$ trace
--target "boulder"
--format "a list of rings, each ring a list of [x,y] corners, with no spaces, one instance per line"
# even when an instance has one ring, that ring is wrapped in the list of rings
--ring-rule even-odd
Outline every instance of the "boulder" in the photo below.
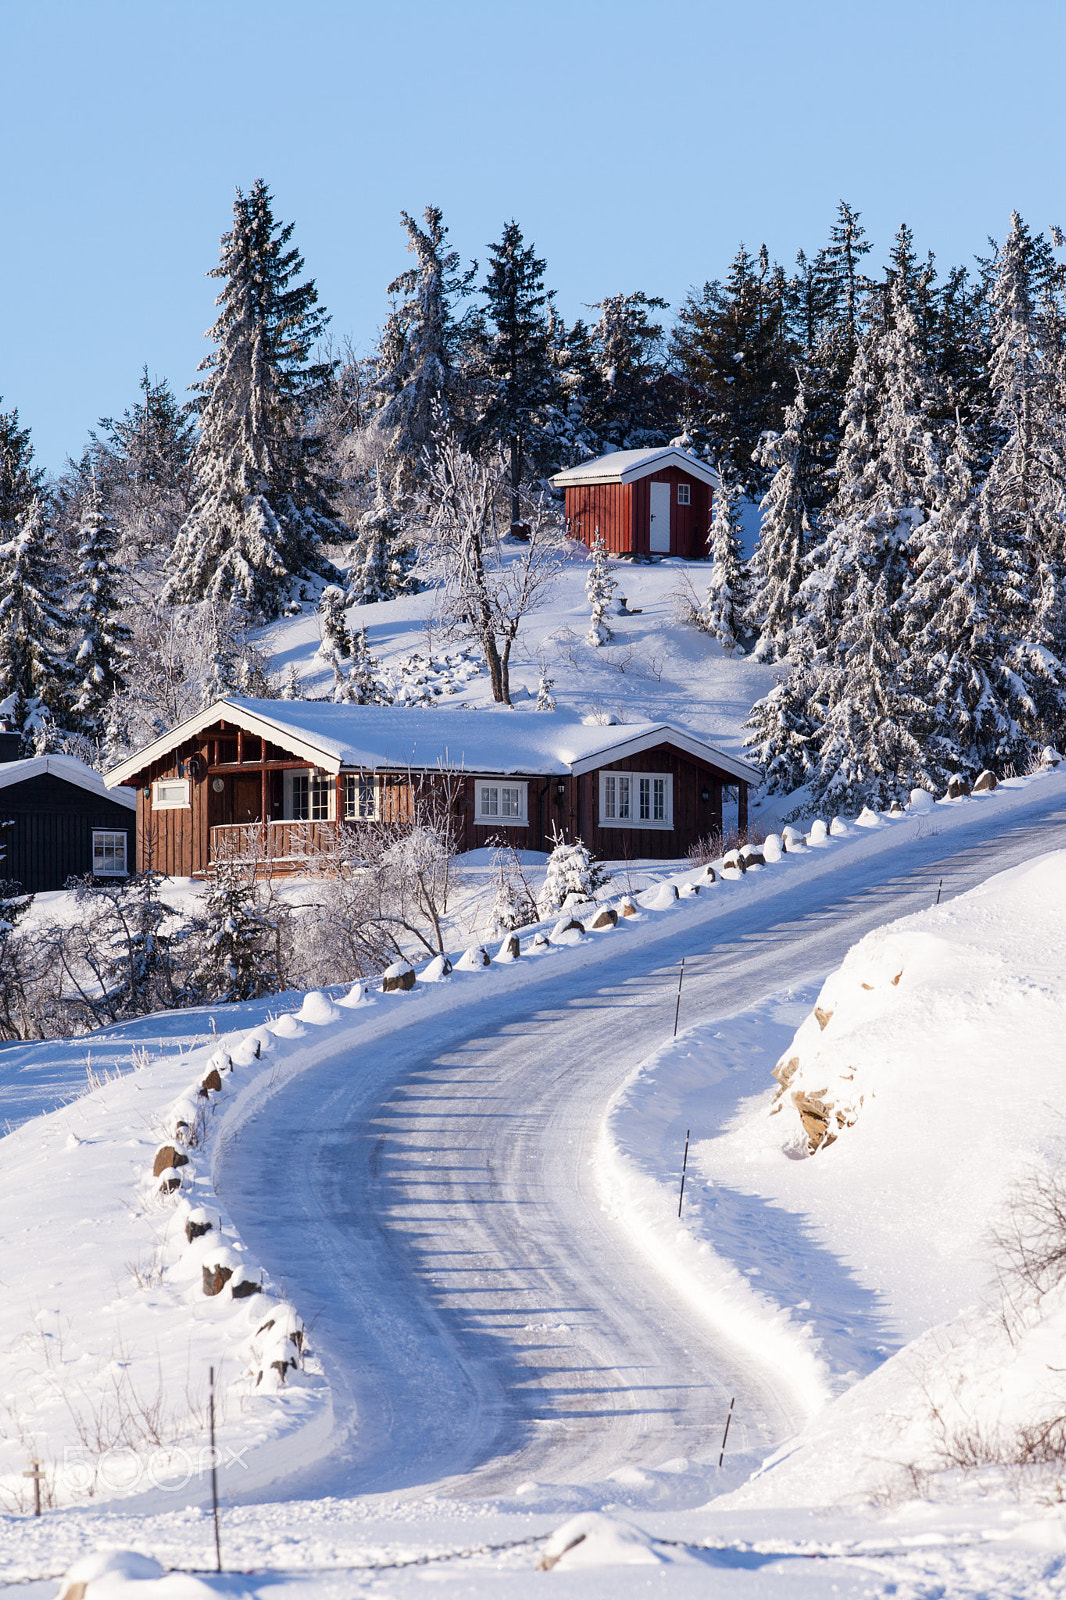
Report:
[[[188,1165],[188,1156],[173,1145],[165,1145],[158,1150],[153,1163],[153,1176],[158,1177],[168,1170]]]
[[[638,909],[635,900],[628,894],[621,897],[618,903],[618,912],[621,917],[630,917],[638,914]]]
[[[451,975],[453,966],[446,954],[438,954],[427,965],[423,970],[421,976],[421,982],[438,982]]]
[[[998,781],[994,773],[987,769],[980,773],[973,785],[973,793],[994,791],[998,785]]]
[[[1064,758],[1056,748],[1049,745],[1042,749],[1039,759],[1040,765],[1043,770],[1050,770],[1058,767],[1062,762]]]
[[[807,837],[808,844],[816,846],[824,844],[827,839],[828,830],[823,819],[814,819]]]
[[[698,883],[686,882],[680,886],[679,894],[681,898],[686,898],[697,897],[700,893],[700,886]]]
[[[893,799],[889,807],[888,815],[895,817],[903,815],[903,808],[898,799]]]
[[[765,856],[760,848],[752,844],[746,844],[741,850],[740,855],[747,868],[756,867],[765,865]]]
[[[713,865],[709,863],[704,866],[701,881],[706,884],[714,884],[717,880],[717,874]]]
[[[723,858],[722,863],[723,872],[727,870],[734,870],[744,873],[747,869],[747,862],[738,850],[730,850]]]
[[[955,774],[950,779],[947,786],[945,798],[952,799],[968,796],[971,791],[969,783],[961,774]]]
[[[220,1264],[204,1264],[202,1268],[202,1281],[203,1293],[207,1296],[215,1296],[220,1293],[233,1274],[233,1268]]]
[[[174,1125],[174,1137],[183,1145],[192,1143],[193,1131],[188,1121],[179,1118]]]
[[[175,1168],[171,1167],[164,1170],[159,1176],[159,1193],[170,1194],[179,1190],[182,1185],[181,1175]]]
[[[246,1277],[242,1277],[231,1285],[231,1294],[234,1299],[251,1297],[262,1292],[262,1284]]]
[[[541,951],[550,947],[550,940],[547,934],[542,931],[537,931],[534,936],[532,943],[532,948],[537,951]]]
[[[792,853],[803,850],[806,846],[805,837],[798,829],[791,825],[786,825],[782,831],[782,844],[785,852]]]
[[[520,958],[521,948],[519,935],[514,932],[509,932],[503,941],[497,954],[496,959],[503,962],[512,962]]]
[[[220,1093],[222,1088],[221,1076],[217,1068],[214,1068],[206,1075],[199,1088],[199,1094],[206,1097],[211,1091]]]
[[[578,918],[571,918],[563,923],[561,919],[553,931],[553,936],[557,938],[570,934],[577,934],[583,936],[585,932],[585,925]]]
[[[589,924],[590,930],[601,930],[616,927],[618,922],[618,911],[612,906],[602,906],[596,912]]]
[[[465,952],[458,962],[458,969],[462,971],[469,971],[484,968],[491,964],[491,959],[486,949],[482,946],[472,947]]]
[[[213,1230],[214,1223],[211,1217],[201,1209],[197,1209],[190,1212],[185,1222],[185,1236],[189,1243]]]
[[[842,837],[847,835],[848,829],[846,822],[838,815],[833,818],[829,828],[829,832],[832,837]]]
[[[382,989],[384,993],[410,990],[415,986],[416,975],[412,966],[405,961],[398,961],[385,970],[382,975]]]

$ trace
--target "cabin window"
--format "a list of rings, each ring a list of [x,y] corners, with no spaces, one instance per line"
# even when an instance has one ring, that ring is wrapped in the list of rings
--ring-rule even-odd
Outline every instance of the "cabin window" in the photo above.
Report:
[[[690,505],[691,501],[690,485],[679,483],[677,487],[677,501],[678,505]]]
[[[380,814],[380,787],[373,773],[346,773],[344,780],[345,819],[349,821],[376,820]]]
[[[93,862],[93,876],[109,877],[127,876],[127,835],[125,831],[94,830],[92,832]]]
[[[527,824],[527,784],[523,782],[509,782],[497,780],[478,780],[475,786],[476,800],[474,822],[483,824],[522,825]]]
[[[154,809],[188,808],[190,804],[190,784],[188,779],[169,778],[155,781],[152,786],[152,800]]]
[[[601,772],[600,777],[600,825],[606,827],[656,828],[672,829],[672,775],[666,774]]]
[[[285,819],[295,821],[324,821],[332,819],[333,813],[334,781],[326,774],[310,770],[285,772]]]

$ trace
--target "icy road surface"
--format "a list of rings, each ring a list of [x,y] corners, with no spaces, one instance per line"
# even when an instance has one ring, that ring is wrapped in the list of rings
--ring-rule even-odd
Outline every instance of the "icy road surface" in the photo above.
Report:
[[[338,1435],[332,1455],[287,1487],[301,1494],[441,1493],[480,1497],[515,1489],[525,1481],[600,1482],[626,1466],[716,1458],[725,1406],[738,1396],[731,1449],[763,1453],[804,1422],[803,1402],[783,1371],[767,1371],[675,1303],[619,1226],[607,1219],[595,1190],[590,1162],[606,1104],[623,1079],[672,1030],[679,958],[687,957],[681,1020],[727,1014],[830,970],[863,932],[932,901],[964,891],[991,874],[1065,843],[1066,808],[1060,798],[1020,826],[982,816],[971,827],[904,842],[889,856],[865,856],[826,875],[797,876],[783,894],[749,900],[723,884],[698,905],[647,917],[642,927],[604,936],[592,961],[578,965],[564,951],[529,960],[529,981],[494,992],[491,971],[476,1002],[447,1011],[420,1008],[417,993],[400,1003],[388,1035],[353,1054],[349,1044],[279,1089],[221,1153],[215,1177],[243,1237],[301,1309],[332,1384]],[[729,916],[700,921],[703,906],[733,891]]]

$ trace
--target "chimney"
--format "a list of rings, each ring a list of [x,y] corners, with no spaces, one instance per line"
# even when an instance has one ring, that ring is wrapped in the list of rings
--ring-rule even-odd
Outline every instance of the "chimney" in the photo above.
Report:
[[[21,737],[17,732],[9,731],[4,723],[0,722],[0,764],[12,762],[21,759]]]

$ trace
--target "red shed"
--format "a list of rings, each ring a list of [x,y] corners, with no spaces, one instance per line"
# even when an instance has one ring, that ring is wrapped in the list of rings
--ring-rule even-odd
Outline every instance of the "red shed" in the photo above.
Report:
[[[611,453],[558,473],[551,480],[554,486],[565,490],[567,522],[573,535],[590,545],[598,528],[610,553],[643,556],[677,556],[695,560],[706,556],[712,512],[712,494],[718,482],[717,474],[697,458],[677,446]]]

